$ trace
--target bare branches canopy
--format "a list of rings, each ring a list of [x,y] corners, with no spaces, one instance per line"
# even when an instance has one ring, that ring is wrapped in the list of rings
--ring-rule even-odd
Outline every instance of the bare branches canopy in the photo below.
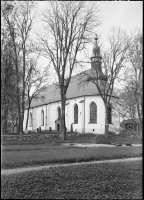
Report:
[[[79,63],[77,56],[79,52],[86,48],[86,45],[90,40],[93,35],[93,31],[99,23],[98,16],[98,10],[96,6],[89,8],[86,7],[86,2],[74,2],[70,1],[66,2],[67,1],[61,2],[53,1],[49,3],[51,8],[43,14],[43,19],[44,25],[45,35],[39,35],[42,46],[43,54],[49,59],[57,74],[58,80],[58,84],[60,91],[62,103],[62,115],[61,120],[62,118],[61,125],[62,123],[61,130],[62,136],[64,139],[65,131],[65,109],[66,93],[71,79],[72,73],[74,69]]]

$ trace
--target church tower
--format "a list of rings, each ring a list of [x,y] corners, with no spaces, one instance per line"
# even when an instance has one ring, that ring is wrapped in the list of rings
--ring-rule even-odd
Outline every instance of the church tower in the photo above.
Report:
[[[91,62],[91,70],[96,72],[97,70],[98,75],[98,79],[102,81],[107,81],[107,76],[103,74],[101,66],[101,62],[102,58],[100,54],[100,47],[98,45],[98,39],[97,34],[95,40],[95,41],[92,53]]]

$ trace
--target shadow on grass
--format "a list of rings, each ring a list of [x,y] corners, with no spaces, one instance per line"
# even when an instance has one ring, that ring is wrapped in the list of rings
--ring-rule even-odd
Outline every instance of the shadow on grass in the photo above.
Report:
[[[57,159],[46,161],[47,160],[42,161],[38,161],[37,159],[37,161],[21,162],[20,164],[16,163],[13,163],[12,165],[8,163],[2,163],[1,166],[2,169],[10,169],[22,167],[27,167],[38,166],[52,164],[60,164],[73,163],[88,162],[93,161],[108,160],[115,159],[130,158],[141,157],[142,155],[143,154],[138,154],[136,155],[117,155],[109,157],[110,156],[96,157],[98,158],[93,157],[85,158],[72,158],[68,159],[70,158],[62,159]]]

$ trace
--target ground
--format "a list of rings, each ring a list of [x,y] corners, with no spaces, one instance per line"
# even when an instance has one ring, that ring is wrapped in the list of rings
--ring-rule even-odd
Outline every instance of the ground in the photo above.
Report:
[[[142,161],[131,161],[133,162],[110,163],[85,165],[79,166],[64,167],[54,168],[46,170],[34,171],[17,174],[9,175],[8,176],[2,175],[1,182],[1,199],[8,199],[12,198],[17,199],[142,199]]]
[[[79,166],[63,167],[21,173],[9,175],[2,175],[1,182],[1,199],[7,199],[11,198],[18,199],[103,199],[142,199],[142,161],[133,161],[125,163],[113,163],[83,165]],[[104,142],[108,144],[112,141],[119,143],[128,143],[132,140],[127,141],[127,138],[113,137],[106,140],[102,136],[97,137],[91,134],[92,135],[86,135],[74,137],[68,137],[66,141],[62,142],[56,137],[27,140],[21,142],[14,140],[2,141],[2,160],[1,165],[2,169],[7,169],[20,167],[37,166],[45,165],[51,163],[68,163],[86,161],[110,159],[133,157],[142,157],[142,146],[122,146],[104,147],[82,148],[71,145],[74,143],[87,143],[91,144]],[[137,142],[133,140],[134,143]]]
[[[142,146],[128,146],[122,147],[124,146],[102,147],[83,147],[85,148],[76,147],[72,145],[67,146],[65,145],[58,145],[50,146],[47,144],[28,145],[24,144],[26,145],[11,145],[7,146],[5,145],[2,149],[2,157],[1,168],[11,168],[28,166],[39,165],[45,165],[51,163],[65,163],[76,162],[87,161],[96,160],[111,159],[118,158],[137,157],[142,156]]]
[[[58,137],[51,137],[42,139],[23,141],[24,142],[14,141],[6,141],[2,146],[2,157],[1,168],[11,168],[28,166],[48,164],[51,163],[63,163],[83,161],[97,160],[108,159],[128,157],[136,157],[142,155],[142,146],[130,146],[124,147],[120,146],[113,146],[112,148],[108,147],[82,148],[71,145],[66,146],[65,143],[71,143],[69,144],[78,143],[95,143],[95,140],[101,143],[105,140],[101,136],[95,138],[95,135],[86,135],[68,138],[64,143],[60,141]],[[120,143],[125,140],[123,138],[117,138],[117,142]],[[116,137],[115,140],[116,142]]]

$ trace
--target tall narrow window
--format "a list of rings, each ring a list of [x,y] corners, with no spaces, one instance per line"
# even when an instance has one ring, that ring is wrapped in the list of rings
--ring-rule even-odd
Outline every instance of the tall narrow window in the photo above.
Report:
[[[97,123],[97,106],[93,101],[90,105],[90,123]]]
[[[41,115],[41,126],[44,126],[44,110],[42,108]]]
[[[76,123],[77,125],[78,121],[78,106],[77,103],[74,107],[74,123]]]
[[[32,113],[30,111],[29,118],[29,127],[33,126],[32,125]]]
[[[110,104],[108,107],[108,120],[109,124],[112,124],[112,108]]]
[[[59,106],[58,108],[58,119],[62,118],[61,117],[61,110]]]

